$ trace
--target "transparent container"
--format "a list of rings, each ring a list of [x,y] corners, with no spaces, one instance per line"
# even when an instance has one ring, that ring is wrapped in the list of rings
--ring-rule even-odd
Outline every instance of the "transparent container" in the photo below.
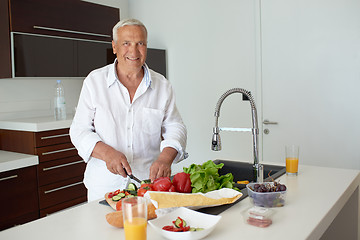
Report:
[[[271,225],[273,221],[272,218],[274,214],[274,210],[270,209],[271,208],[266,208],[254,206],[250,208],[243,211],[243,216],[246,223],[252,225],[263,228],[267,227]]]
[[[250,201],[256,206],[269,208],[274,207],[281,207],[285,205],[286,195],[286,189],[285,191],[273,192],[256,192],[253,190],[255,184],[260,184],[258,183],[250,183],[245,187],[247,187],[249,198],[250,196]],[[261,184],[269,184],[269,186],[273,186],[275,184],[272,182],[265,182]]]
[[[57,80],[57,83],[55,87],[54,106],[54,116],[55,120],[65,120],[66,118],[66,105],[64,88],[62,84],[61,85],[61,80]]]

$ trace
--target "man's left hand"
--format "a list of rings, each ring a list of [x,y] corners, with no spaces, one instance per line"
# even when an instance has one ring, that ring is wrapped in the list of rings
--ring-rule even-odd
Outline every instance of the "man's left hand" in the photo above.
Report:
[[[163,149],[163,150],[160,154],[157,160],[151,165],[150,170],[150,178],[152,182],[156,179],[160,177],[170,177],[171,175],[171,165],[177,154],[177,152],[174,148],[168,147],[167,147]]]

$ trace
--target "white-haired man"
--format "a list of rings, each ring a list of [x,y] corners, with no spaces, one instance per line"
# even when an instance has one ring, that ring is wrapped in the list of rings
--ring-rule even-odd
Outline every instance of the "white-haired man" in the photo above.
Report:
[[[187,133],[186,128],[176,107],[174,93],[171,85],[165,77],[148,68],[145,62],[147,54],[147,28],[137,19],[125,19],[114,25],[112,46],[116,59],[114,63],[93,71],[88,75],[84,81],[74,119],[70,129],[70,134],[72,142],[77,149],[79,154],[87,164],[84,176],[84,183],[88,190],[88,201],[103,198],[105,193],[124,187],[128,181],[127,174],[133,174],[141,179],[155,179],[159,177],[170,176],[172,163],[182,160],[186,155],[185,149]]]

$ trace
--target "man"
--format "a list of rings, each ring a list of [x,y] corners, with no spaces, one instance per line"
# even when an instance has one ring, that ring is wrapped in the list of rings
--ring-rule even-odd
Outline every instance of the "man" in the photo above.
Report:
[[[171,163],[184,159],[187,133],[186,128],[176,107],[174,93],[169,81],[159,74],[149,69],[145,62],[147,54],[147,29],[140,21],[133,19],[121,20],[114,26],[112,48],[117,57],[114,63],[93,71],[88,75],[84,81],[74,119],[70,129],[70,134],[72,142],[77,149],[79,154],[87,164],[84,176],[84,183],[88,190],[88,201],[104,198],[104,193],[125,187],[128,179],[126,173],[133,174],[141,179],[149,179],[154,180],[159,177],[171,175]]]

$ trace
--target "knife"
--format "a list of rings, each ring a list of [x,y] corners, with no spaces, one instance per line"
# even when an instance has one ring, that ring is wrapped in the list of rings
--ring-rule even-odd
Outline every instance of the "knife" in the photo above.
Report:
[[[140,180],[132,174],[131,174],[127,176],[131,177],[130,178],[141,184],[141,180]]]
[[[138,178],[136,177],[132,174],[128,174],[125,168],[124,169],[124,170],[127,175],[128,177],[129,175],[129,178],[134,180],[140,184],[143,182]],[[148,179],[144,181],[148,181],[151,179]]]

